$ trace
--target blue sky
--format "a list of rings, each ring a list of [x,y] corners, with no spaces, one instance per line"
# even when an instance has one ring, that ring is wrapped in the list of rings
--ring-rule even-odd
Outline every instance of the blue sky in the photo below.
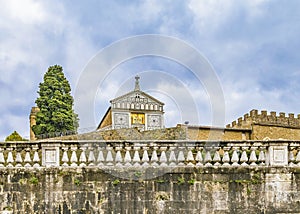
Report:
[[[225,122],[228,123],[243,115],[253,108],[261,110],[300,113],[300,39],[300,0],[195,0],[179,1],[175,0],[115,1],[68,1],[0,0],[0,92],[0,140],[4,140],[5,137],[15,130],[25,137],[29,137],[29,113],[37,97],[38,85],[42,80],[44,74],[50,65],[59,64],[63,66],[65,74],[69,81],[74,93],[81,76],[89,62],[105,47],[121,39],[144,34],[154,34],[175,37],[196,48],[212,65],[219,79],[225,99]],[[145,56],[129,60],[117,66],[98,87],[96,96],[86,98],[93,99],[95,107],[93,120],[85,120],[85,111],[79,114],[81,129],[93,129],[101,119],[109,104],[109,100],[120,94],[125,93],[134,88],[134,76],[138,73],[141,77],[141,88],[165,102],[165,112],[166,126],[173,126],[188,120],[193,124],[211,125],[212,114],[210,97],[204,86],[193,78],[192,72],[176,62],[160,57]],[[87,106],[86,112],[94,110]],[[185,112],[193,112],[189,117]],[[74,100],[81,105],[85,103]]]

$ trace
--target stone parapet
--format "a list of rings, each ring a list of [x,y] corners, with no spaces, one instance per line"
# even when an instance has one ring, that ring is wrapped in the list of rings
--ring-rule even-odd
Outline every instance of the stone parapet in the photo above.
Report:
[[[158,141],[148,140],[115,141],[79,140],[69,141],[53,140],[29,142],[10,142],[0,143],[0,213],[112,213],[242,213],[246,210],[248,214],[265,213],[299,213],[300,167],[300,141],[271,140],[267,141],[203,141],[169,140]]]
[[[171,169],[178,166],[195,167],[254,167],[285,166],[296,167],[300,167],[300,141],[294,141],[275,140],[269,141],[198,141],[176,140],[152,141],[154,140],[109,141],[56,141],[44,141],[29,143],[6,143],[0,144],[0,168],[28,168],[69,167],[124,168],[132,167],[137,168],[160,167],[168,167]]]

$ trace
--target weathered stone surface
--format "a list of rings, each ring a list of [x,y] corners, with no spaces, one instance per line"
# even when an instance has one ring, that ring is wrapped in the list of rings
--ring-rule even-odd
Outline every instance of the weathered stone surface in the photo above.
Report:
[[[186,131],[185,129],[178,126],[178,127],[167,128],[159,129],[155,130],[141,131],[135,128],[120,129],[100,131],[96,131],[88,133],[78,135],[74,135],[59,137],[58,137],[54,139],[69,140],[182,140],[186,139]]]
[[[236,168],[232,167],[224,168],[192,168],[180,167],[164,174],[157,173],[155,168],[149,168],[145,171],[128,170],[126,178],[114,177],[119,173],[95,168],[83,168],[79,169],[67,168],[15,169],[1,169],[0,180],[0,211],[7,211],[11,210],[15,213],[246,213],[300,213],[300,169],[284,167],[250,167]],[[147,175],[151,175],[151,179],[147,179]],[[155,173],[160,176],[153,177]]]

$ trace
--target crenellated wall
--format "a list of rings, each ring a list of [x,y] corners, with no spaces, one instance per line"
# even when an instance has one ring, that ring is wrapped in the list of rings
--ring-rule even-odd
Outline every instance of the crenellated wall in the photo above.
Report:
[[[277,139],[285,139],[300,140],[300,114],[298,114],[296,118],[293,113],[289,113],[287,117],[285,113],[281,112],[278,115],[276,112],[272,112],[268,113],[267,111],[261,111],[259,114],[258,110],[251,110],[250,113],[245,114],[243,118],[241,117],[236,121],[234,121],[226,126],[226,128],[249,129],[251,130],[250,137],[249,139],[254,140]]]
[[[233,121],[230,125],[229,123],[226,127],[237,127],[250,128],[252,124],[253,124],[273,125],[287,127],[300,128],[300,114],[298,114],[296,118],[293,113],[289,113],[286,117],[286,114],[282,112],[281,111],[278,115],[276,112],[272,111],[268,114],[268,112],[264,110],[262,110],[259,114],[258,110],[254,109],[250,111],[250,113],[245,114],[243,118],[241,116],[237,121]]]

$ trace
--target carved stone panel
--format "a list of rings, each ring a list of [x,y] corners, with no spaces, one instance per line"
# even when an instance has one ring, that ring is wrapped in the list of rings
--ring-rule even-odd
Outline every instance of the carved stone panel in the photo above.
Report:
[[[42,144],[42,165],[48,167],[55,166],[59,166],[59,156],[60,158],[59,151],[59,144]]]
[[[288,151],[287,146],[275,146],[271,145],[269,148],[270,160],[270,165],[273,166],[284,166],[288,165]]]
[[[161,119],[161,115],[148,115],[148,119],[147,122],[148,126],[148,130],[158,129],[161,128],[162,124],[160,123],[162,123]]]
[[[129,128],[129,115],[126,113],[114,113],[114,128],[116,129],[125,128]]]

